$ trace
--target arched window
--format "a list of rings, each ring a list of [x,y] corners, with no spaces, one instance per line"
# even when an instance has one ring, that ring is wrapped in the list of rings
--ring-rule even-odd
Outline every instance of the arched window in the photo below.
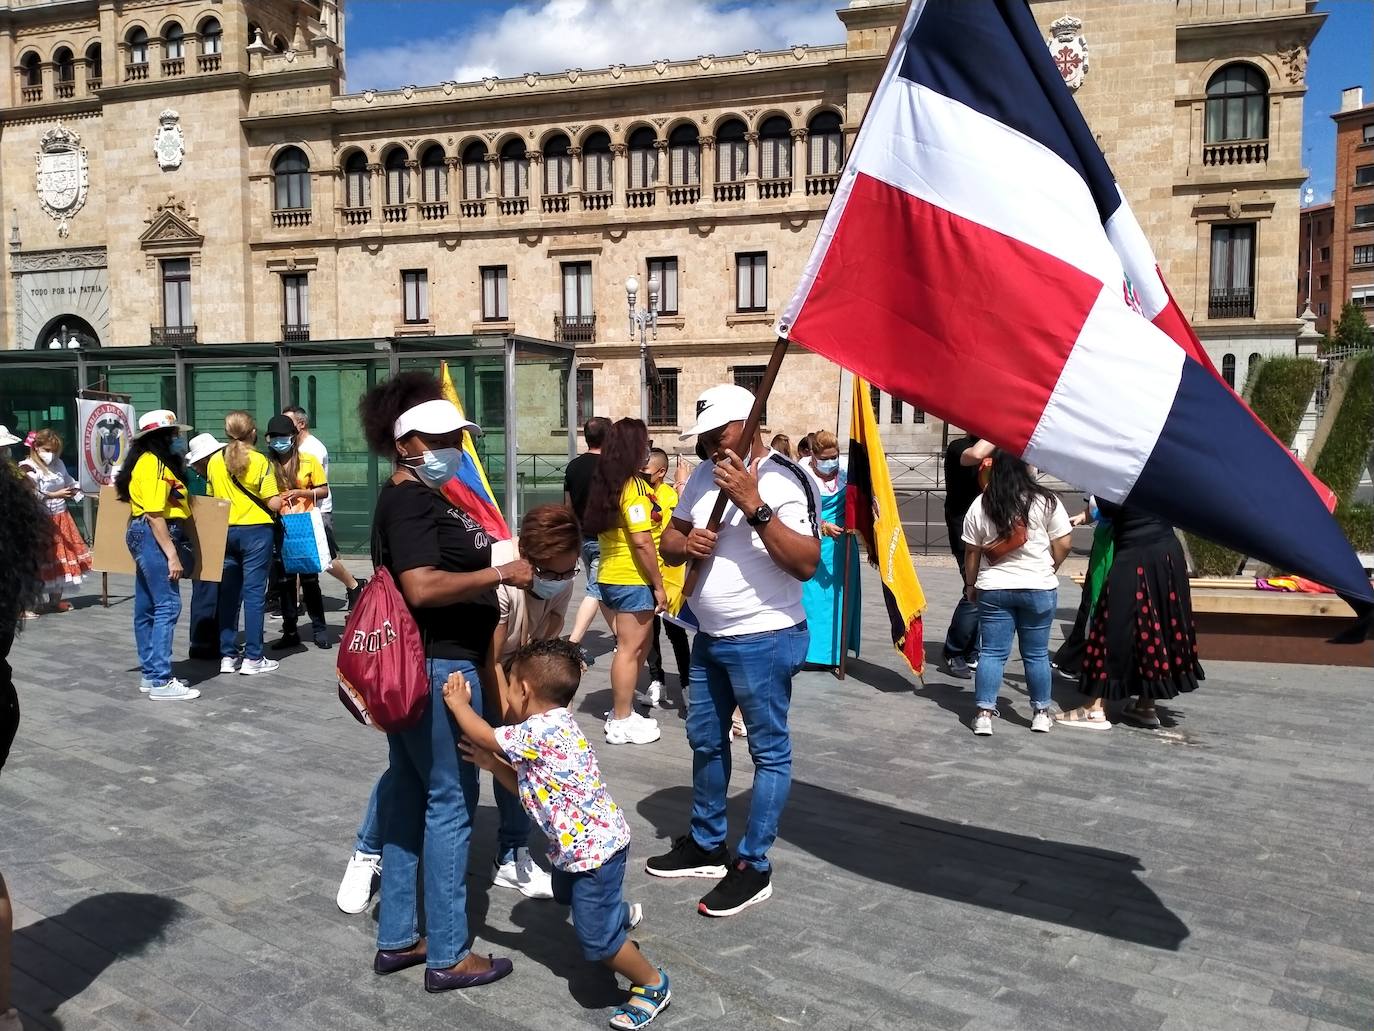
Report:
[[[370,208],[370,176],[365,155],[359,151],[354,151],[347,159],[344,166],[345,178],[345,206],[351,208]]]
[[[440,145],[434,144],[425,149],[422,154],[420,163],[421,175],[421,200],[427,203],[436,203],[448,201],[448,186],[444,151]]]
[[[406,165],[406,153],[397,146],[387,153],[383,162],[385,174],[385,204],[390,205],[400,205],[406,203],[409,174]]]
[[[87,64],[87,83],[98,82],[102,79],[103,65],[101,44],[97,42],[90,45],[85,52],[85,57]]]
[[[572,158],[570,152],[570,142],[566,134],[558,133],[548,139],[544,146],[544,161],[545,169],[544,192],[549,195],[562,195],[572,190]]]
[[[223,36],[222,26],[219,20],[213,17],[208,17],[202,21],[199,28],[200,40],[200,53],[205,56],[217,55],[222,52]]]
[[[721,125],[717,133],[717,182],[733,182],[741,180],[748,174],[748,149],[745,137],[746,127],[743,121],[733,119]]]
[[[677,186],[700,185],[700,151],[699,134],[692,124],[683,124],[674,129],[669,135],[669,184]]]
[[[274,52],[280,54],[285,53],[287,49],[287,43],[284,37],[277,35],[273,37],[271,46]]]
[[[760,127],[760,175],[763,180],[790,179],[792,174],[791,164],[792,144],[790,133],[791,126],[787,119],[776,115],[765,120]]]
[[[54,55],[54,62],[56,74],[56,82],[61,83],[70,83],[75,81],[75,60],[72,51],[65,46],[57,50]]]
[[[586,138],[583,148],[583,189],[589,193],[608,193],[613,191],[613,157],[609,135],[602,130],[591,134]]]
[[[658,182],[658,155],[655,149],[656,135],[653,129],[642,126],[631,134],[628,141],[629,171],[629,189],[634,190],[641,190],[653,187]]]
[[[172,60],[184,58],[184,31],[178,23],[173,22],[163,29],[163,41],[164,59]]]
[[[1236,362],[1236,356],[1229,353],[1223,356],[1222,367],[1222,375],[1227,384],[1233,389],[1235,388]]]
[[[128,59],[130,64],[137,65],[146,65],[148,61],[148,34],[142,27],[135,27],[128,33],[126,40],[128,47]]]
[[[1226,66],[1213,75],[1207,86],[1205,143],[1215,143],[1242,140],[1259,140],[1267,138],[1268,82],[1264,75],[1252,64],[1234,63]]]
[[[20,63],[22,79],[22,85],[29,87],[42,86],[41,60],[38,54],[34,52],[30,52],[23,57]]]
[[[311,183],[308,159],[299,148],[293,146],[282,149],[273,161],[275,208],[279,210],[292,209],[309,209],[311,202]]]
[[[1253,380],[1256,370],[1263,358],[1262,354],[1258,352],[1252,352],[1249,356],[1247,361],[1246,378],[1246,386],[1253,386]]]
[[[808,124],[809,145],[808,156],[808,175],[836,175],[841,171],[844,161],[844,144],[840,116],[833,112],[821,112],[813,117]]]
[[[464,194],[463,200],[475,201],[483,199],[489,194],[490,188],[485,146],[477,140],[465,147],[462,155]]]
[[[529,162],[524,142],[519,139],[511,139],[500,150],[502,185],[502,196],[511,198],[527,196],[529,189]]]

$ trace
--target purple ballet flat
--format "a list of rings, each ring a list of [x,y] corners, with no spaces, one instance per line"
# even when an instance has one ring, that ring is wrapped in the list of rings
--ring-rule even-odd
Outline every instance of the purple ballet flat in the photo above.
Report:
[[[425,991],[432,993],[482,986],[493,983],[509,975],[513,970],[513,963],[510,959],[489,956],[493,965],[489,970],[478,973],[460,973],[442,969],[427,969],[425,973]]]
[[[427,957],[425,949],[417,952],[406,950],[378,950],[375,955],[373,966],[374,972],[380,975],[385,975],[397,972],[426,962]]]

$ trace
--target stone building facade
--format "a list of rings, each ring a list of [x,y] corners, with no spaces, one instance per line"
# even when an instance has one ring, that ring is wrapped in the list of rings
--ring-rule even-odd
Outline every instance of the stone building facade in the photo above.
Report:
[[[627,318],[625,279],[662,281],[650,420],[661,437],[689,423],[696,393],[722,379],[751,384],[768,358],[777,310],[797,282],[901,11],[897,4],[858,0],[837,12],[845,33],[840,44],[407,87],[345,93],[342,0],[0,0],[0,55],[13,72],[0,86],[0,209],[8,216],[9,242],[3,252],[3,347],[300,341],[504,331],[576,342],[579,414],[638,414],[640,364]],[[1299,324],[1292,312],[1306,50],[1322,19],[1309,0],[1197,0],[1122,5],[1114,0],[1035,0],[1033,10],[1157,253],[1169,284],[1221,367],[1256,354],[1291,353]],[[768,413],[770,429],[794,433],[847,421],[848,393],[839,369],[799,350],[789,356]],[[880,415],[893,450],[926,451],[938,445],[940,426],[883,397]]]

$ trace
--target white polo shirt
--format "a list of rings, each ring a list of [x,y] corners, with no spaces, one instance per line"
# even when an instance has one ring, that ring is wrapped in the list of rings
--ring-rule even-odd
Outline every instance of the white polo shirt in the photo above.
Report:
[[[324,471],[327,483],[329,478],[329,457],[327,448],[318,437],[307,431],[307,436],[298,446],[299,451],[312,455],[318,459]],[[324,515],[332,512],[333,507],[332,486],[330,496],[316,502],[316,508]]]
[[[755,529],[748,525],[745,514],[732,503],[727,502],[713,556],[704,562],[696,593],[687,601],[703,632],[713,636],[731,637],[790,628],[806,620],[802,600],[802,583],[777,566]],[[808,477],[795,463],[771,449],[758,465],[760,497],[774,512],[774,519],[793,530],[812,537],[818,537],[817,503]],[[694,470],[681,495],[674,517],[703,528],[707,525],[719,491],[714,483],[714,463],[704,461]]]

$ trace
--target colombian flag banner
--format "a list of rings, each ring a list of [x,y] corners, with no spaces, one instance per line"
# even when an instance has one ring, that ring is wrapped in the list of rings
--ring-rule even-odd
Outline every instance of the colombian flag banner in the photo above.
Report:
[[[513,536],[502,514],[475,448],[471,434],[465,434],[463,461],[458,474],[443,487],[445,496],[480,523],[493,540],[509,540]],[[446,362],[442,362],[440,381],[445,398],[457,407],[461,415],[464,410],[456,391]]]
[[[845,525],[861,536],[869,556],[879,569],[894,645],[917,676],[923,676],[924,664],[922,613],[927,603],[909,552],[875,416],[871,407],[868,382],[856,376],[852,404]]]

